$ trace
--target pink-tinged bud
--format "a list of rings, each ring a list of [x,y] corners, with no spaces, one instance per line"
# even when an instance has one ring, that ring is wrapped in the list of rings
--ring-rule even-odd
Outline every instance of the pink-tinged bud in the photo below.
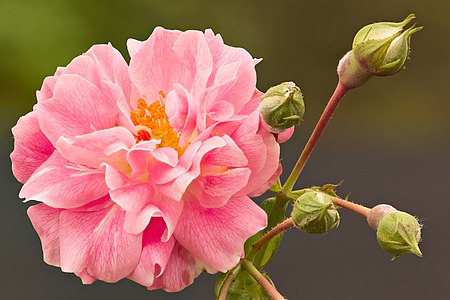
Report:
[[[421,230],[422,226],[415,217],[407,213],[399,211],[390,205],[382,204],[376,206],[370,210],[367,219],[369,224],[376,232],[378,243],[382,249],[394,255],[393,260],[404,254],[412,253],[422,258],[422,254],[418,245],[421,240]]]
[[[403,21],[398,23],[388,22],[384,22],[371,24],[364,27],[357,33],[354,39],[352,50],[345,55],[338,64],[338,73],[341,84],[348,88],[353,88],[363,85],[371,76],[389,76],[397,73],[402,70],[410,52],[410,40],[412,34],[422,29],[422,27],[415,27],[415,24],[407,29],[403,28],[415,18],[415,14],[411,14]]]

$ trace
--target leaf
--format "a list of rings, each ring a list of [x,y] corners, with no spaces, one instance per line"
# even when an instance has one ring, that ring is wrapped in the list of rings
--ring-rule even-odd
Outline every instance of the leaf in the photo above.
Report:
[[[245,245],[246,256],[252,251],[252,245],[264,235],[268,231],[275,226],[280,223],[285,219],[285,215],[288,203],[293,200],[278,192],[277,197],[273,198],[269,198],[263,201],[260,206],[265,210],[268,215],[268,224],[267,228],[259,232],[255,235],[248,239]],[[277,250],[281,242],[284,232],[271,239],[266,245],[264,245],[261,249],[252,259],[253,263],[257,269],[260,269],[269,262]]]
[[[269,300],[271,299],[266,292],[250,274],[244,270],[241,269],[236,275],[235,279],[230,286],[228,290],[227,296],[226,300]],[[215,290],[216,294],[216,298],[218,298],[219,293],[224,281],[226,277],[226,274],[222,274],[217,281]],[[266,274],[262,274],[270,281],[273,284],[270,278]]]

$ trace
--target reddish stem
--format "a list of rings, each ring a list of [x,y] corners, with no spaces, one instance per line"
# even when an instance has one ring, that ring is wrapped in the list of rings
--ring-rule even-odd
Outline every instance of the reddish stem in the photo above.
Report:
[[[285,299],[278,291],[264,276],[251,262],[245,259],[241,261],[241,263],[242,267],[254,278],[267,293],[272,300],[285,300]]]
[[[292,218],[288,218],[274,227],[269,231],[265,234],[257,241],[252,245],[252,251],[250,255],[248,257],[249,259],[253,257],[253,255],[257,253],[265,244],[277,235],[286,230],[294,226],[294,224],[292,220]]]
[[[323,112],[305,147],[302,152],[297,162],[288,178],[283,187],[283,191],[288,194],[293,188],[299,176],[307,162],[316,144],[333,113],[343,97],[346,93],[349,90],[339,82],[337,85],[335,90]]]
[[[367,218],[368,214],[371,209],[368,208],[356,203],[350,202],[350,201],[334,197],[333,196],[332,200],[334,204],[352,211],[357,213]]]

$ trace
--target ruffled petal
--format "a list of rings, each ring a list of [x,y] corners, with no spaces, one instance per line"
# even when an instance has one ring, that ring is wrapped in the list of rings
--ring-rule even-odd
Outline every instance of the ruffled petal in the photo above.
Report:
[[[167,230],[163,233],[163,241],[167,241],[172,236],[183,208],[183,202],[164,197],[157,193],[153,186],[147,182],[143,183],[135,183],[131,180],[127,180],[126,176],[118,171],[111,167],[107,166],[107,181],[114,180],[114,182],[122,182],[122,186],[111,190],[110,193],[112,200],[122,207],[126,212],[124,227],[128,232],[135,234],[141,233],[147,226],[153,217],[162,217],[165,222]]]
[[[183,32],[172,30],[166,30],[158,26],[154,30],[149,39],[143,42],[140,48],[131,58],[129,72],[131,80],[138,90],[141,97],[145,99],[159,99],[159,92],[162,91],[167,94],[172,89],[174,83],[184,84],[178,78],[183,72],[183,65],[179,58],[174,53],[172,48],[176,40]]]
[[[266,158],[265,163],[262,169],[257,173],[250,177],[248,186],[246,192],[247,190],[250,197],[255,197],[260,195],[268,189],[261,190],[261,186],[269,187],[273,185],[277,179],[276,173],[279,171],[279,175],[281,173],[280,162],[279,164],[280,149],[279,145],[276,141],[274,135],[261,128],[258,132],[259,135],[262,136],[263,140],[266,150]]]
[[[226,143],[222,138],[218,137],[212,137],[202,143],[198,142],[194,144],[201,144],[196,153],[192,157],[191,164],[189,168],[185,173],[181,174],[173,180],[164,184],[158,185],[159,191],[167,197],[178,201],[182,198],[184,193],[193,180],[199,176],[201,172],[201,162],[204,156],[209,152],[215,149],[220,147],[224,147]],[[190,147],[194,147],[194,145],[189,145],[188,151]],[[181,157],[183,158],[186,153]]]
[[[208,105],[208,109],[214,106],[214,101],[226,101],[233,104],[235,112],[239,112],[250,100],[255,91],[256,79],[255,63],[251,55],[245,49],[232,47],[224,44],[220,35],[216,35],[210,30],[205,31],[205,38],[208,44],[213,60],[213,69],[208,82],[208,89],[205,97],[205,101]]]
[[[163,273],[159,277],[155,278],[152,286],[148,287],[149,290],[163,289],[168,292],[177,292],[183,289],[187,286],[193,283],[194,279],[200,275],[204,268],[201,262],[197,259],[182,246],[176,242],[174,246],[168,263]]]
[[[12,163],[12,171],[19,182],[25,183],[38,167],[42,165],[50,156],[54,150],[54,147],[40,129],[36,112],[32,111],[19,119],[16,125],[11,129],[14,136],[14,149],[10,156]]]
[[[47,161],[44,162],[33,174],[24,185],[20,191],[19,196],[27,201],[32,200],[36,200],[56,208],[72,208],[81,206],[89,202],[108,194],[108,189],[105,183],[104,175],[102,170],[89,168],[74,164],[66,160],[59,153],[54,152]]]
[[[152,285],[155,277],[159,277],[165,270],[168,262],[171,256],[171,253],[175,243],[175,239],[171,238],[165,242],[161,241],[161,238],[165,230],[165,222],[160,218],[153,218],[143,234],[143,242],[142,251],[139,263],[133,272],[127,277],[130,279],[140,284],[148,287]]]
[[[126,164],[125,158],[128,151],[135,143],[135,140],[130,131],[122,127],[113,127],[113,128],[97,131],[89,134],[77,136],[73,139],[70,139],[62,137],[58,140],[57,145],[58,152],[66,159],[74,163],[94,168],[100,168],[102,163],[108,163],[112,165],[117,165],[121,166]]]
[[[118,99],[111,99],[111,94],[102,92],[94,85],[87,80],[77,75],[62,75],[57,82],[55,88],[53,98],[39,104],[36,108],[41,129],[51,142],[55,145],[58,139],[62,136],[68,138],[73,138],[79,135],[89,134],[98,130],[107,129],[115,126],[117,122],[119,110],[116,103]]]
[[[106,45],[95,45],[88,50],[85,55],[90,57],[93,61],[102,79],[102,80],[110,82],[116,84],[120,86],[126,98],[129,99],[131,91],[131,82],[128,73],[128,66],[125,60],[118,50],[114,48],[110,43]]]
[[[251,236],[267,226],[267,215],[263,210],[248,197],[244,196],[236,198],[231,198],[224,207],[216,208],[205,208],[201,206],[197,199],[193,197],[187,199],[183,213],[179,220],[175,233],[176,240],[209,267],[208,271],[216,270],[221,272],[225,272],[232,268],[239,260],[244,252],[244,242]]]
[[[115,282],[129,275],[135,268],[139,262],[142,242],[142,235],[136,235],[130,234],[123,229],[125,214],[118,206],[113,204],[104,209],[96,211],[78,211],[66,210],[61,213],[60,218],[61,267],[64,272],[73,272],[77,273],[86,271],[91,277],[108,282]]]
[[[55,266],[60,266],[60,234],[59,217],[62,210],[53,208],[43,204],[38,204],[28,208],[27,213],[31,221],[34,228],[38,234],[41,241],[43,253],[43,259],[47,264]]]

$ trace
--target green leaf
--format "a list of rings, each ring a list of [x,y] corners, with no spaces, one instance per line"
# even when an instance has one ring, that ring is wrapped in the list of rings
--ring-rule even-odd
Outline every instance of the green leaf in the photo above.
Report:
[[[286,197],[283,193],[278,193],[276,198],[269,198],[263,201],[260,206],[265,210],[268,215],[268,224],[267,228],[259,232],[255,235],[248,239],[245,245],[246,255],[248,255],[252,250],[252,245],[264,235],[268,231],[275,226],[284,220],[287,207],[288,203],[293,199]],[[257,269],[260,269],[269,262],[277,250],[281,242],[284,232],[275,237],[270,240],[267,244],[263,246],[261,250],[256,253],[252,258],[253,263]]]
[[[267,229],[263,229],[248,239],[247,240],[245,244],[245,252],[246,256],[250,253],[252,249],[252,245],[263,236]],[[261,208],[269,215],[272,208],[273,204],[275,201],[275,197],[271,197],[263,201],[260,205]]]
[[[235,279],[228,289],[227,300],[270,300],[270,298],[265,291],[249,273],[244,270],[240,270],[236,275]],[[222,274],[217,281],[215,290],[216,294],[216,298],[218,298],[219,293],[224,281],[226,277],[226,274]],[[263,274],[268,280],[272,283],[271,279],[265,274]]]

